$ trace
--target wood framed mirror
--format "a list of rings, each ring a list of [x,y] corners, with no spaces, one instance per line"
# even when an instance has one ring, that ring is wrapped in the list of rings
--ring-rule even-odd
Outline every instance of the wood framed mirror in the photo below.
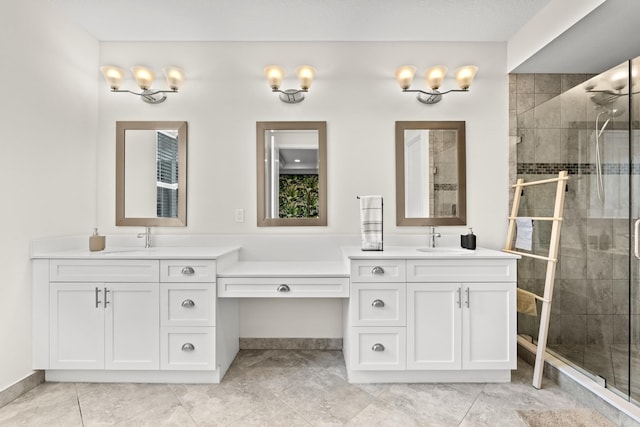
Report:
[[[187,166],[187,121],[117,121],[116,126],[116,226],[186,226]]]
[[[256,122],[257,182],[257,226],[327,226],[327,150],[326,121],[310,121],[308,122]]]
[[[466,182],[465,121],[397,121],[395,130],[396,147],[396,222],[398,226],[425,226],[466,225]]]

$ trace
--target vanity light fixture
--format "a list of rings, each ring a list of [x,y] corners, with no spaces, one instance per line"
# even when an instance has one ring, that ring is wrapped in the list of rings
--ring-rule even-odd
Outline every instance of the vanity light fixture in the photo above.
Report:
[[[282,79],[284,76],[284,71],[280,66],[271,65],[264,68],[264,73],[273,92],[277,92],[281,101],[288,103],[297,103],[302,102],[305,98],[304,93],[307,93],[310,87],[315,74],[315,69],[307,65],[301,66],[296,69],[296,73],[300,84],[300,89],[292,89],[280,90]]]
[[[125,70],[114,66],[102,66],[100,69],[112,92],[125,92],[140,96],[143,101],[152,104],[158,104],[166,101],[166,93],[177,93],[184,80],[184,75],[183,70],[177,67],[171,66],[163,68],[169,90],[160,90],[152,89],[151,86],[155,79],[155,73],[148,68],[141,66],[135,66],[130,69],[141,92],[136,92],[129,90],[124,90],[120,89],[120,85],[125,75]]]
[[[410,89],[416,71],[416,67],[409,65],[405,65],[396,70],[395,77],[403,92],[407,92],[418,93],[417,98],[421,103],[428,104],[435,104],[441,101],[443,95],[452,92],[468,92],[470,86],[478,70],[478,66],[469,65],[458,68],[455,72],[455,78],[460,89],[452,89],[442,92],[439,89],[447,73],[447,67],[439,65],[431,67],[425,71],[425,78],[430,89],[429,91],[425,91],[416,89]]]

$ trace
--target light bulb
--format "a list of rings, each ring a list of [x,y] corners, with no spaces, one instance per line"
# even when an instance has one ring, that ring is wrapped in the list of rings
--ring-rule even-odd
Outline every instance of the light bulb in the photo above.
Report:
[[[478,66],[468,65],[457,69],[455,73],[455,78],[461,90],[467,90],[470,86],[478,70]]]
[[[433,90],[439,89],[446,75],[447,71],[447,67],[439,65],[427,69],[425,73],[425,77],[427,81],[428,86]]]
[[[296,73],[298,77],[301,89],[305,90],[309,89],[313,80],[315,74],[315,70],[310,66],[305,65],[297,68]]]
[[[267,77],[269,86],[274,90],[279,89],[282,79],[284,75],[284,70],[280,67],[272,65],[265,68],[264,71],[265,76]]]
[[[395,75],[397,81],[401,88],[404,90],[408,89],[411,85],[415,74],[416,69],[414,66],[406,65],[401,67],[396,70]]]
[[[171,90],[176,91],[180,88],[184,80],[184,73],[182,69],[177,67],[170,66],[163,69],[167,82],[167,83]]]
[[[145,67],[141,66],[133,66],[131,70],[138,85],[142,90],[149,90],[152,84],[155,79],[155,74],[149,69]]]
[[[124,70],[118,67],[112,66],[101,66],[100,69],[111,90],[119,90],[120,84],[124,77]]]

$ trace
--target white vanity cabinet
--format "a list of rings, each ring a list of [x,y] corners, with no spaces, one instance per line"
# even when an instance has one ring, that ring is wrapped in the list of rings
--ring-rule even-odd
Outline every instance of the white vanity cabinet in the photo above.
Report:
[[[84,260],[64,261],[51,261],[50,288],[50,368],[55,369],[118,369],[151,370],[159,368],[158,327],[159,287],[156,261],[104,261],[99,268],[91,269],[94,263]]]
[[[408,334],[414,338],[408,352],[408,366],[417,369],[477,369],[516,369],[516,318],[516,261],[508,257],[488,257],[484,258],[466,257],[458,259],[447,259],[407,260],[408,310],[409,314]],[[446,338],[457,337],[450,342]]]
[[[34,369],[44,369],[47,380],[56,381],[188,382],[193,383],[219,383],[238,351],[238,305],[233,299],[219,304],[216,297],[216,263],[237,257],[236,248],[153,248],[148,251],[115,250],[111,252],[91,253],[87,251],[63,252],[43,255],[33,260],[34,336]],[[220,323],[226,326],[220,334],[216,328]]]
[[[499,252],[482,249],[478,251],[447,256],[428,255],[422,258],[405,250],[397,253],[392,250],[376,254],[348,253],[351,266],[351,293],[346,315],[344,351],[350,382],[445,382],[510,381],[510,369],[516,369],[516,258]]]
[[[216,364],[216,266],[214,260],[160,260],[161,270],[161,321],[160,336],[161,370],[215,370]]]

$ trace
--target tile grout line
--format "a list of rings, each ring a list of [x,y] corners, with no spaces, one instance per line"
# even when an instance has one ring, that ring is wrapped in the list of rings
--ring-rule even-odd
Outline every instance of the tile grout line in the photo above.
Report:
[[[193,422],[195,426],[198,426],[199,424],[193,417],[191,414],[184,405],[182,400],[180,398],[175,391],[174,386],[177,384],[167,384],[171,392],[174,396],[180,405],[188,416]]]
[[[469,414],[471,410],[476,403],[479,398],[484,392],[487,386],[487,383],[485,383],[482,388],[482,389],[476,396],[473,401],[469,406],[469,407],[462,418],[458,424],[458,427],[460,427],[466,418]]]
[[[74,388],[76,396],[76,401],[78,406],[78,410],[80,415],[80,419],[82,427],[84,427],[84,420],[82,410],[78,393],[77,385],[78,384],[74,382]]]

